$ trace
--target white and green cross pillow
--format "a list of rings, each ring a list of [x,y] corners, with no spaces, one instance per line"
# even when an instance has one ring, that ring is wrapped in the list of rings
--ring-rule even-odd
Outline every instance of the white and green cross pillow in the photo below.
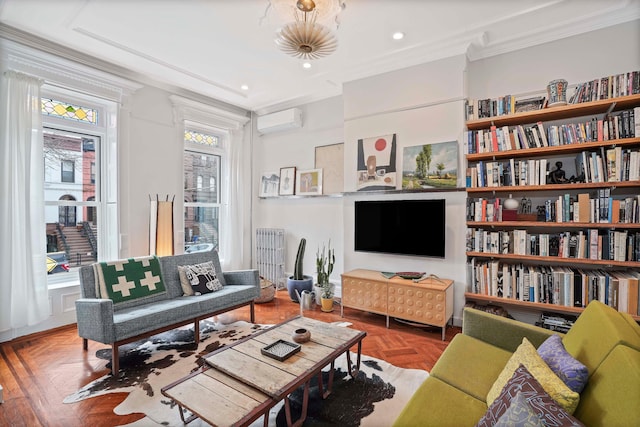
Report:
[[[109,262],[102,262],[94,264],[94,272],[96,276],[96,294],[103,298],[111,299],[116,304],[128,301],[145,298],[167,292],[162,279],[159,260],[156,256],[147,256]]]

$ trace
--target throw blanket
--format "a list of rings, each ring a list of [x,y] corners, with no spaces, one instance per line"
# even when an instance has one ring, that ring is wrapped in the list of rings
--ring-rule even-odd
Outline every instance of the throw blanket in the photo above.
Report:
[[[166,292],[166,288],[162,279],[159,261],[155,255],[108,262],[93,263],[94,272],[96,279],[96,294],[101,298],[111,299],[116,304],[133,300],[142,299]]]

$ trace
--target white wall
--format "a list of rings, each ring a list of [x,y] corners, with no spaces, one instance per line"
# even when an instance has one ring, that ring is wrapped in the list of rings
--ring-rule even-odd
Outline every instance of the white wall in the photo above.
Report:
[[[304,274],[315,276],[315,256],[317,249],[331,240],[331,247],[335,248],[336,258],[335,270],[330,281],[339,282],[343,267],[343,248],[342,198],[321,196],[262,198],[258,198],[260,178],[266,171],[278,173],[281,167],[295,167],[299,170],[313,169],[315,165],[315,147],[340,143],[344,142],[342,97],[335,97],[301,106],[303,121],[302,129],[260,135],[255,128],[252,146],[253,172],[253,196],[252,221],[254,237],[256,228],[281,228],[285,229],[286,249],[285,272],[292,273],[298,245],[301,238],[306,238],[307,242],[303,266]],[[252,252],[255,267],[255,243]]]
[[[471,62],[468,68],[468,95],[472,98],[496,98],[503,95],[536,92],[546,93],[546,86],[550,80],[564,78],[569,82],[568,98],[572,93],[576,84],[607,76],[640,69],[640,20],[623,24],[496,56]]]
[[[344,85],[345,122],[345,189],[351,193],[344,197],[344,261],[345,271],[360,268],[387,271],[421,271],[454,280],[454,320],[458,324],[464,302],[465,264],[465,204],[466,196],[464,192],[429,192],[384,194],[373,192],[356,192],[357,146],[358,139],[394,133],[397,137],[396,166],[398,173],[398,186],[401,186],[402,154],[404,147],[451,141],[461,142],[464,123],[463,110],[465,57],[459,56],[379,75]],[[392,199],[441,199],[446,200],[446,246],[445,259],[358,252],[354,252],[354,201],[359,200]],[[459,143],[458,186],[462,185],[463,158],[462,145]]]
[[[121,232],[128,248],[122,248],[122,257],[149,255],[149,198],[158,196],[163,200],[168,194],[170,199],[176,197],[176,203],[174,207],[175,241],[180,243],[184,241],[181,204],[183,189],[182,160],[183,145],[178,130],[178,124],[174,123],[173,107],[169,99],[169,93],[152,87],[144,87],[136,92],[130,104],[129,125],[129,133],[119,146],[119,156],[121,160],[120,191]]]

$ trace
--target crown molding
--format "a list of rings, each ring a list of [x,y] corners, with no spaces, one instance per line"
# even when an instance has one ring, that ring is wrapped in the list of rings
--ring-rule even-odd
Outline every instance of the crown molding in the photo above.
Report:
[[[249,113],[246,108],[228,103],[184,88],[158,81],[148,76],[66,47],[0,22],[0,41],[4,39],[38,51],[42,54],[47,54],[101,71],[105,76],[110,75],[129,82],[134,88],[137,84],[141,87],[145,85],[150,86],[175,94],[193,99],[241,115]]]
[[[540,25],[527,34],[518,37],[506,38],[483,44],[470,44],[467,54],[470,61],[474,61],[558,40],[602,29],[640,19],[640,8],[637,2],[633,2],[630,7],[628,2],[623,2],[611,7],[607,13],[600,12],[577,18],[570,18],[561,23],[553,25]]]
[[[190,120],[217,127],[224,129],[241,129],[251,118],[247,115],[242,115],[238,114],[190,99],[175,95],[170,95],[169,97],[174,107],[174,119],[178,122],[184,120]]]

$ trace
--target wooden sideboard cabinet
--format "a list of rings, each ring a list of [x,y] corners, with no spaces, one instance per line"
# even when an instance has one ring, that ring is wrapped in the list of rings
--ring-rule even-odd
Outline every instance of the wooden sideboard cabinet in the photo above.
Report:
[[[342,293],[341,316],[344,316],[344,307],[353,308],[386,316],[386,326],[389,327],[389,318],[393,317],[399,319],[441,327],[443,341],[445,338],[446,326],[453,314],[453,281],[448,279],[442,279],[431,277],[417,283],[411,280],[394,277],[388,280],[380,271],[357,269],[342,274]]]

